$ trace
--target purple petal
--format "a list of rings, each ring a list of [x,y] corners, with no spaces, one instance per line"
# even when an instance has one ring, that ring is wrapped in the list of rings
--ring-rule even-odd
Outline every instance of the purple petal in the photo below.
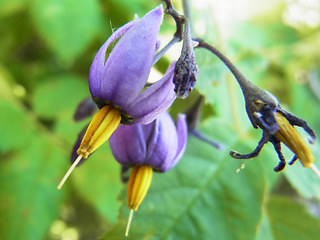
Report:
[[[146,159],[145,164],[152,166],[156,170],[161,172],[171,169],[172,161],[175,157],[178,146],[178,138],[176,128],[174,123],[170,115],[166,112],[158,116],[158,118],[154,121],[156,123],[148,142],[147,151],[147,155]]]
[[[124,108],[135,99],[142,90],[146,82],[152,66],[152,61],[157,45],[157,37],[163,17],[163,9],[161,4],[159,7],[151,11],[147,14],[126,32],[113,49],[108,58],[105,65],[103,66],[103,70],[99,68],[99,74],[92,74],[89,81],[91,94],[102,99]],[[101,58],[98,60],[101,62]]]
[[[114,156],[120,164],[129,165],[133,163],[142,164],[145,159],[146,155],[146,141],[144,132],[141,125],[133,127],[121,125],[119,126],[109,139],[110,147]]]
[[[185,151],[187,143],[188,129],[187,127],[186,116],[182,114],[179,114],[177,118],[177,131],[178,141],[178,145],[175,157],[174,158],[171,162],[171,165],[163,166],[163,172],[167,171],[176,165],[183,155]]]
[[[121,27],[115,31],[101,47],[95,57],[90,68],[89,75],[89,87],[92,97],[95,97],[99,95],[101,90],[101,81],[103,80],[106,56],[106,52],[109,46],[120,37],[126,33],[133,25],[137,24],[138,20],[139,19],[136,19],[130,22],[129,22]]]
[[[159,114],[166,111],[172,104],[176,97],[174,90],[173,78],[174,70],[175,63],[173,63],[168,69],[166,73],[163,78],[148,88],[134,100],[128,108],[129,109],[124,109],[129,115],[133,117],[134,121],[133,122],[134,124],[141,123],[145,124],[150,122],[154,120],[157,116]]]
[[[147,165],[152,167],[155,171],[164,172],[175,166],[182,156],[183,152],[184,152],[187,138],[187,126],[185,116],[179,115],[177,122],[177,127],[168,113],[164,112],[157,117],[154,121],[148,124],[139,124],[126,126],[122,125],[113,133],[109,140],[111,149],[116,160],[123,165],[127,166],[142,165]]]

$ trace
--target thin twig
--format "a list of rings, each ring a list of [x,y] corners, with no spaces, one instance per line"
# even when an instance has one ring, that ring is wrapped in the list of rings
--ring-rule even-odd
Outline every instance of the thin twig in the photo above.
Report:
[[[174,35],[175,38],[176,36],[179,40],[179,42],[182,38],[183,34],[183,26],[185,21],[185,17],[184,16],[179,14],[175,9],[172,4],[172,1],[170,0],[162,0],[166,3],[166,7],[165,12],[170,15],[172,16],[172,17],[176,23],[176,31]]]

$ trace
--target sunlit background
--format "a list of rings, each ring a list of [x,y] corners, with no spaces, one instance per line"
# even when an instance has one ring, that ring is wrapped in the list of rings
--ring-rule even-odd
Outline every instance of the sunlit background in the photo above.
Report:
[[[88,73],[91,62],[98,49],[114,30],[133,18],[135,13],[141,17],[150,10],[159,5],[161,1],[151,0],[0,0],[0,234],[0,240],[31,239],[66,240],[107,239],[123,239],[122,235],[128,213],[126,205],[126,185],[121,182],[119,164],[114,160],[107,143],[80,167],[76,169],[60,192],[55,188],[69,166],[70,154],[78,133],[89,121],[73,122],[73,114],[79,101],[90,95],[87,84]],[[199,66],[199,78],[195,89],[188,99],[176,101],[171,110],[173,116],[191,106],[199,94],[206,96],[203,112],[198,128],[207,137],[226,146],[220,152],[190,135],[186,154],[178,166],[167,174],[157,174],[145,201],[133,219],[132,235],[128,239],[248,239],[268,240],[277,239],[316,239],[320,234],[320,182],[309,169],[303,169],[300,163],[287,167],[284,173],[274,173],[273,168],[277,163],[278,159],[271,145],[264,148],[260,157],[247,161],[234,160],[228,154],[229,150],[248,152],[254,149],[261,135],[260,130],[253,130],[247,117],[240,88],[225,66],[215,57],[205,50],[197,49],[196,53]],[[195,0],[189,2],[194,36],[202,37],[225,53],[243,72],[250,80],[273,93],[282,102],[282,106],[307,121],[319,137],[320,131],[319,113],[320,109],[320,0]],[[159,62],[151,72],[149,81],[153,82],[160,78],[172,60],[179,58],[181,44],[176,44]],[[163,45],[171,39],[175,31],[175,25],[170,16],[165,16],[159,37]],[[320,167],[320,141],[311,146]],[[182,2],[175,0],[174,5],[182,14]],[[286,159],[292,159],[291,151],[285,150]],[[242,163],[246,163],[246,167],[236,174]],[[302,137],[307,140],[307,135],[301,130]],[[238,219],[247,219],[242,224]]]

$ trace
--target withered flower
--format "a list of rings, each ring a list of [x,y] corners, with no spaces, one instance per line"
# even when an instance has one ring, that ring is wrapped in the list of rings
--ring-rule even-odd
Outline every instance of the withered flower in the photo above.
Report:
[[[183,99],[187,97],[192,90],[196,82],[198,75],[198,67],[196,61],[194,50],[194,46],[195,42],[191,39],[191,26],[188,19],[184,17],[185,21],[185,27],[183,35],[183,44],[180,56],[175,65],[173,81],[175,85],[174,91],[176,92],[178,98],[182,98]]]
[[[245,100],[247,114],[254,128],[260,127],[263,131],[262,137],[254,151],[248,154],[240,154],[233,151],[229,152],[231,156],[238,159],[246,159],[258,156],[262,148],[267,142],[271,142],[280,160],[279,164],[274,169],[275,172],[282,171],[286,165],[286,161],[281,151],[281,142],[288,146],[295,155],[293,159],[289,164],[292,165],[296,159],[300,159],[304,167],[312,167],[315,159],[311,151],[308,147],[302,140],[298,132],[294,128],[294,126],[301,126],[311,137],[311,142],[315,141],[315,135],[313,131],[304,120],[301,119],[282,109],[277,99],[271,93],[256,86],[248,80],[242,75],[237,75],[237,79],[241,87]]]
[[[277,172],[282,171],[286,165],[286,161],[281,151],[281,141],[295,154],[293,158],[289,163],[291,166],[298,158],[304,167],[311,167],[314,172],[320,177],[320,173],[314,164],[315,158],[312,152],[303,141],[294,126],[298,126],[303,128],[308,133],[311,138],[309,143],[313,143],[316,138],[314,132],[305,121],[282,109],[277,98],[267,91],[258,87],[248,80],[245,77],[231,61],[217,49],[198,38],[199,43],[198,47],[205,48],[217,56],[220,60],[224,62],[239,83],[245,99],[246,110],[249,118],[254,128],[261,128],[263,131],[262,137],[254,151],[248,154],[241,154],[231,150],[230,154],[233,158],[240,159],[248,159],[258,156],[261,150],[266,143],[271,142],[273,145],[277,153],[280,160],[279,164],[273,170]]]

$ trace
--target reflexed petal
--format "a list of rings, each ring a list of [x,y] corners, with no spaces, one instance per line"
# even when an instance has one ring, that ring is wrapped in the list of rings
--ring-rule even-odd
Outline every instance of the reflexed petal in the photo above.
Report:
[[[134,119],[133,123],[144,123],[142,124],[148,123],[154,120],[160,112],[165,112],[171,105],[175,99],[176,95],[174,91],[173,76],[175,63],[173,63],[168,69],[166,73],[163,78],[148,88],[141,94],[136,98],[128,108],[123,110],[128,114]]]
[[[106,57],[106,52],[109,46],[120,37],[126,33],[130,28],[138,22],[138,19],[136,19],[130,22],[129,22],[121,27],[115,31],[101,47],[95,57],[90,68],[89,75],[89,87],[92,97],[95,97],[101,94],[101,83],[104,79],[104,75],[105,63],[107,56]],[[110,92],[107,92],[106,95],[110,94]]]
[[[152,59],[154,55],[157,44],[157,38],[159,30],[163,17],[163,13],[162,4],[159,7],[151,11],[129,29],[118,42],[113,49],[108,58],[101,74],[96,75],[92,74],[92,77],[97,79],[91,80],[90,89],[91,92],[94,97],[98,97],[106,101],[110,101],[114,104],[124,108],[136,98],[143,88],[147,80],[152,64]]]

